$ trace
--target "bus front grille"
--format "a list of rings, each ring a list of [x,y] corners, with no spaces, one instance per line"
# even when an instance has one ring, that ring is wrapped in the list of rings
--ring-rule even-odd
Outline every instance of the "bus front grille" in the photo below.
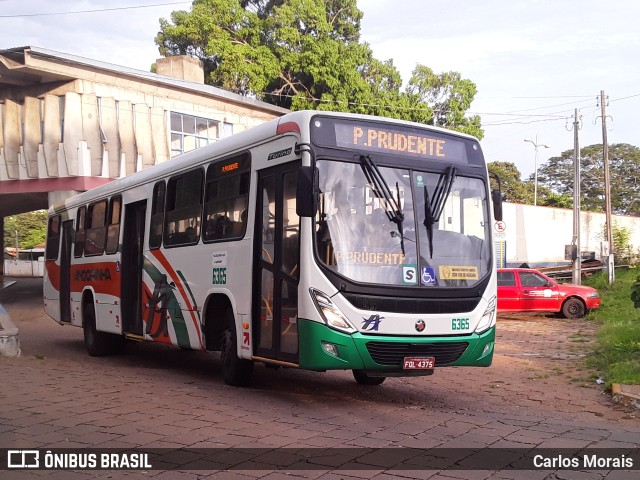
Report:
[[[435,343],[429,344],[393,343],[381,342],[367,342],[366,345],[368,351],[374,361],[381,365],[402,367],[404,357],[435,357],[437,367],[453,363],[459,359],[468,347],[468,342]]]
[[[345,299],[358,309],[380,312],[388,312],[414,314],[437,314],[441,313],[454,314],[473,311],[477,306],[481,298],[480,296],[465,298],[452,298],[422,299],[410,298],[388,297],[379,296],[344,293]]]

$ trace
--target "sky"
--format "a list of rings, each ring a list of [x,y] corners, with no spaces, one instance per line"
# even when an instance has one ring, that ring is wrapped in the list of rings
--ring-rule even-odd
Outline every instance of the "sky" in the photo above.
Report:
[[[485,133],[481,143],[487,161],[514,162],[525,179],[534,172],[537,144],[537,165],[573,148],[574,134],[572,129],[575,109],[580,109],[579,143],[581,147],[602,143],[600,91],[606,94],[607,136],[609,143],[627,143],[640,147],[640,125],[636,113],[640,108],[640,2],[633,0],[526,0],[357,0],[364,14],[360,39],[368,43],[379,60],[392,59],[406,84],[416,64],[426,65],[437,73],[455,71],[476,84],[477,94],[468,113],[480,115]],[[165,0],[67,0],[60,2],[45,0],[0,0],[0,49],[27,46],[44,48],[147,71],[159,55],[154,39],[159,30],[159,18],[169,19],[173,10],[189,10],[191,3]],[[69,13],[87,10],[103,10],[87,13]]]

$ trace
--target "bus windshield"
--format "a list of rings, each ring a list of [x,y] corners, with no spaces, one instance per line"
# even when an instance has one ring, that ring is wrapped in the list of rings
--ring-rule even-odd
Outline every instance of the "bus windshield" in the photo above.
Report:
[[[474,286],[491,271],[491,255],[486,186],[482,179],[459,175],[453,167],[439,172],[402,168],[376,167],[388,189],[385,195],[377,182],[371,182],[370,170],[359,163],[350,163],[328,160],[318,160],[320,195],[320,209],[316,219],[316,246],[320,262],[337,274],[359,283],[430,288],[457,288]]]

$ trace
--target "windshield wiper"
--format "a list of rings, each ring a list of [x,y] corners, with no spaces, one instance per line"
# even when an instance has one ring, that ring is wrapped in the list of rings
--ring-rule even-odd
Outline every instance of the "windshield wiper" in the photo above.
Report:
[[[443,210],[450,193],[456,176],[457,168],[449,166],[446,171],[440,175],[431,199],[429,199],[428,189],[426,183],[424,187],[425,217],[424,224],[426,228],[429,247],[430,258],[433,258],[433,224],[439,222]]]
[[[404,243],[403,225],[404,217],[401,207],[399,184],[400,183],[396,182],[396,198],[394,198],[390,189],[384,178],[370,156],[366,155],[360,155],[360,164],[364,174],[369,184],[373,186],[374,192],[377,197],[383,197],[387,205],[392,209],[385,208],[385,212],[389,220],[396,224],[400,239],[400,244],[403,255],[405,254]]]

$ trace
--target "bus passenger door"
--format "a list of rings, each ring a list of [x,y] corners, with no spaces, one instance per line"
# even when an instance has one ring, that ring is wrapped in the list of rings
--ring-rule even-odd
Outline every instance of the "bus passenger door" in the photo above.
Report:
[[[278,360],[298,364],[298,332],[297,328],[299,265],[299,219],[296,213],[296,194],[298,162],[271,168],[258,172],[258,192],[257,196],[254,265],[253,327],[256,356]]]
[[[61,249],[60,260],[60,320],[64,322],[71,322],[70,294],[70,277],[71,255],[71,250],[73,243],[73,220],[63,222],[62,228]]]
[[[124,228],[121,262],[121,310],[123,326],[123,332],[139,336],[143,336],[142,309],[143,245],[146,210],[146,200],[125,205]]]

